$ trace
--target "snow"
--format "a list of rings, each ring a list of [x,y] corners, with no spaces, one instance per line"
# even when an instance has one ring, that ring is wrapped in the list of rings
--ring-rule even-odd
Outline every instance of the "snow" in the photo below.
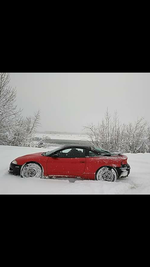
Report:
[[[48,149],[42,148],[19,147],[9,146],[0,146],[0,194],[150,194],[150,153],[130,154],[126,154],[128,157],[128,162],[131,167],[131,172],[128,178],[119,178],[116,182],[94,181],[87,180],[62,178],[56,179],[44,179],[32,178],[24,179],[19,176],[15,176],[8,173],[9,163],[17,157],[27,154],[45,151],[55,148],[53,146]]]

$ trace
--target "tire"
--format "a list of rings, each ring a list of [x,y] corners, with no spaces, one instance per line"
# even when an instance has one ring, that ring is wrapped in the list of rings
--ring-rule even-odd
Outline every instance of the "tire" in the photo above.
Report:
[[[117,173],[115,169],[110,167],[103,167],[101,168],[97,171],[95,176],[95,180],[100,180],[112,182],[116,181],[118,177]]]
[[[30,178],[28,177],[42,178],[42,169],[39,164],[35,163],[27,163],[23,165],[21,169],[20,174],[22,178]]]

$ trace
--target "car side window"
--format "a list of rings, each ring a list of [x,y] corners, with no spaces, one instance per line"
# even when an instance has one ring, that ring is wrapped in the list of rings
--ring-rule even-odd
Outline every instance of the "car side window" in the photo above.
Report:
[[[80,158],[85,157],[85,149],[79,148],[68,148],[70,149],[66,149],[62,150],[57,153],[59,158]]]
[[[61,158],[67,158],[68,156],[68,154],[71,150],[71,148],[67,149],[65,149],[60,151],[57,153],[60,159]]]
[[[72,151],[68,153],[68,156],[70,157],[77,158],[75,157],[80,158],[85,157],[85,149],[79,148],[72,148]]]

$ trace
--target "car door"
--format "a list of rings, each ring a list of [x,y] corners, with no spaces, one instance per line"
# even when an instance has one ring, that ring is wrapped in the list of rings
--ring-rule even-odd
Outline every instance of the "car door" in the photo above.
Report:
[[[62,176],[73,177],[82,176],[83,172],[84,174],[85,166],[85,150],[81,148],[67,148],[55,153],[50,157],[48,158],[47,165],[47,171],[48,175]],[[77,149],[76,153],[72,153],[74,152],[73,149]]]

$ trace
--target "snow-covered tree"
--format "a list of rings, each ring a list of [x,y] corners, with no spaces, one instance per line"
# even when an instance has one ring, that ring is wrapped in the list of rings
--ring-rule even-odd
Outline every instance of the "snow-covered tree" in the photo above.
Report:
[[[5,73],[0,73],[0,144],[7,144],[10,137],[10,134],[11,130],[15,124],[16,120],[16,117],[18,117],[20,112],[20,111],[17,110],[16,101],[16,93],[15,89],[11,88],[9,84],[10,82],[10,78],[9,74]]]
[[[143,118],[137,119],[134,123],[122,124],[119,121],[117,111],[112,119],[111,117],[107,109],[107,111],[103,120],[102,121],[97,127],[93,125],[84,127],[87,131],[88,136],[90,137],[91,143],[95,146],[97,146],[107,150],[114,151],[129,152],[133,153],[146,152],[150,152],[150,127],[148,128],[147,129],[147,124]]]
[[[138,153],[139,152],[145,152],[146,150],[146,130],[147,124],[144,120],[144,118],[139,118],[141,119],[137,119],[134,123],[130,123],[126,125],[125,129],[124,140],[123,140],[125,144],[125,148],[126,152]]]
[[[150,153],[150,127],[149,125],[147,129],[146,142],[146,151]]]
[[[35,133],[36,129],[39,124],[40,116],[40,112],[38,111],[33,117],[21,118],[16,122],[16,125],[12,132],[12,137],[10,143],[11,145],[18,146],[31,146],[32,144],[32,140]]]
[[[91,143],[95,146],[97,146],[107,150],[115,151],[119,149],[120,147],[120,124],[118,119],[117,112],[115,114],[113,118],[112,119],[107,109],[105,116],[101,123],[99,123],[97,127],[93,125],[87,126],[85,128],[89,137],[90,137]]]
[[[10,85],[10,75],[7,73],[0,73],[0,145],[5,145],[26,146],[30,146],[32,142],[32,139],[37,127],[39,124],[40,117],[40,113],[39,111],[32,117],[23,118],[21,114],[21,110],[17,110],[16,99],[16,91]]]

